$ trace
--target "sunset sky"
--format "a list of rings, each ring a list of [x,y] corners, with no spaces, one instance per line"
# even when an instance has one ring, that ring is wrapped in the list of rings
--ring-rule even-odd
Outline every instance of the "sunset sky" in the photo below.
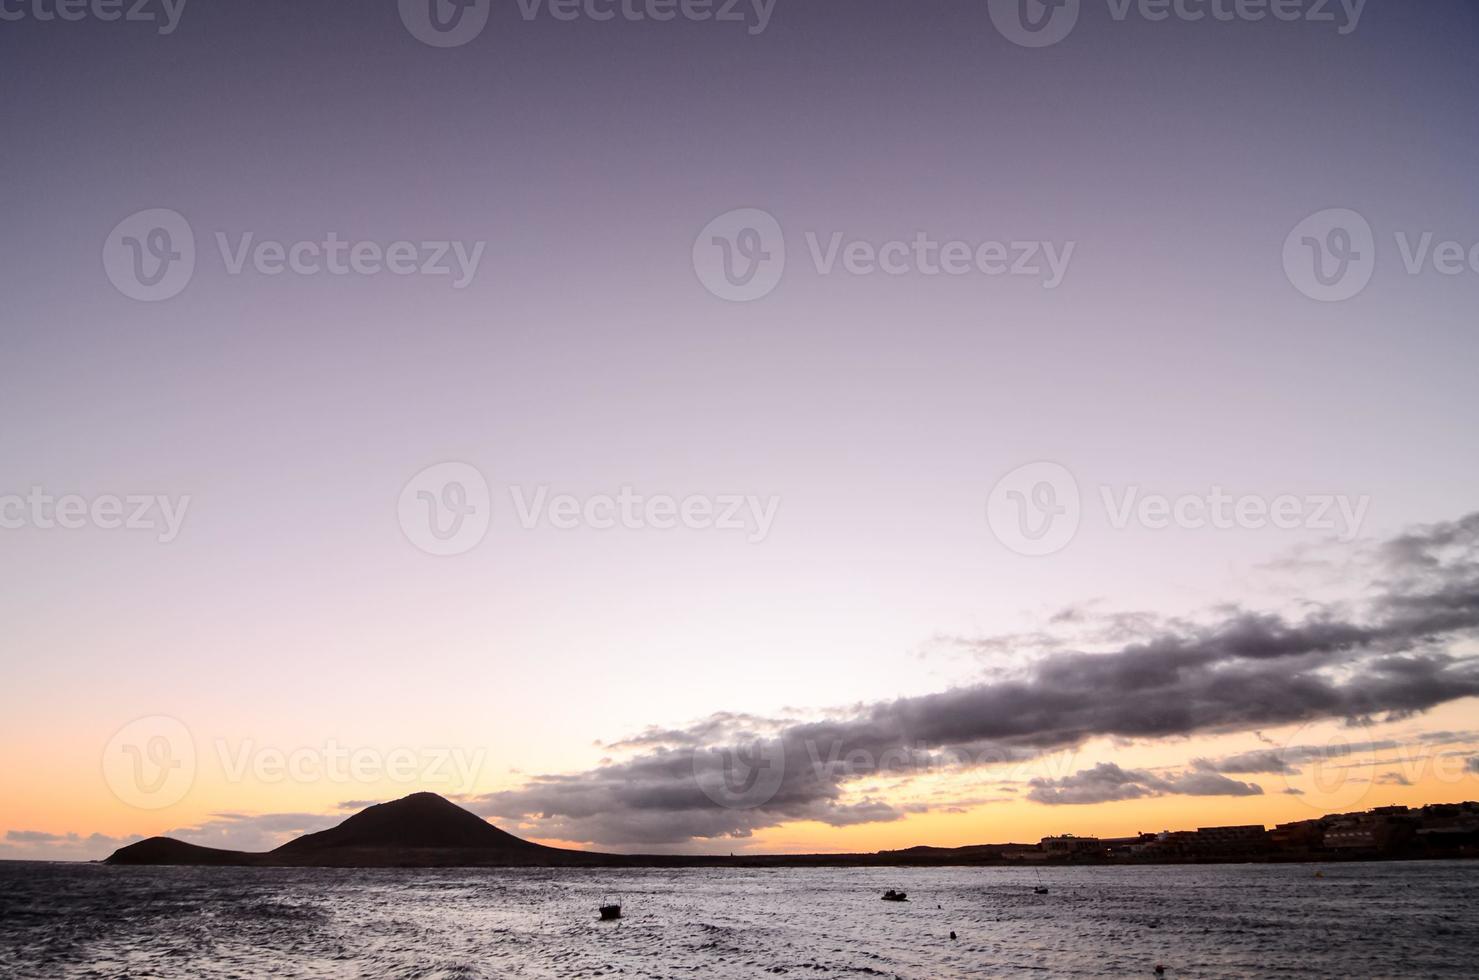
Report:
[[[606,21],[495,2],[486,29],[458,47],[422,43],[396,3],[186,4],[176,24],[0,19],[0,283],[0,858],[98,858],[142,834],[255,850],[333,823],[363,804],[432,789],[527,837],[571,846],[648,851],[868,850],[1305,819],[1332,811],[1479,798],[1479,262],[1478,8],[1461,0],[1368,0],[1358,23],[1158,21],[1085,0],[1071,35],[1036,49],[1005,37],[986,1],[777,0],[766,21]],[[448,274],[263,272],[246,242],[323,243],[412,243],[419,269],[443,243]],[[1355,211],[1371,230],[1369,285],[1331,303],[1288,265],[1331,208]],[[784,242],[784,273],[764,296],[724,296],[711,225],[739,208],[767,212]],[[194,235],[195,271],[175,296],[144,302],[116,283],[132,245],[158,255],[137,213],[175,211]],[[903,272],[867,271],[841,258],[921,238],[1034,252],[1042,274],[932,274],[902,245]],[[487,535],[446,555],[414,524],[438,464],[487,481]],[[738,524],[590,519],[622,494],[730,506]],[[725,802],[708,795],[723,748],[763,758],[759,794]],[[1019,535],[1073,492],[1079,502],[1050,554]],[[89,502],[75,529],[32,513],[32,492]],[[101,498],[157,501],[134,528],[95,517]],[[1203,517],[1222,494],[1245,508],[1226,528]],[[568,522],[534,505],[558,496],[580,505]]]

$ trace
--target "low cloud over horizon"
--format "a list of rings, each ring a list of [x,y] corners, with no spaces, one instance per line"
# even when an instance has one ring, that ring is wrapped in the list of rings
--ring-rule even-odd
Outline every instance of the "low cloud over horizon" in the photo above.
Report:
[[[267,851],[303,834],[325,829],[339,822],[345,815],[284,812],[259,814],[218,812],[195,824],[166,830],[159,835],[187,841],[194,844],[228,850]],[[115,850],[154,835],[137,834],[111,836],[98,833],[83,835],[76,833],[59,834],[30,830],[9,830],[0,841],[0,858],[24,860],[94,860],[106,856]]]
[[[1169,795],[1206,796],[1240,796],[1263,795],[1264,791],[1258,784],[1236,781],[1217,773],[1203,770],[1165,776],[1160,776],[1145,770],[1125,770],[1111,762],[1102,762],[1093,767],[1059,779],[1036,778],[1032,780],[1027,799],[1047,805],[1083,805]]]
[[[1046,806],[1075,806],[1172,796],[1260,796],[1267,790],[1246,776],[1290,776],[1313,764],[1361,764],[1381,785],[1406,785],[1394,752],[1413,745],[1448,745],[1459,769],[1479,774],[1479,730],[1433,731],[1379,739],[1360,736],[1339,745],[1273,744],[1261,731],[1291,724],[1343,719],[1352,731],[1413,717],[1445,703],[1479,695],[1479,648],[1458,649],[1479,634],[1479,512],[1456,521],[1421,526],[1371,551],[1365,601],[1343,605],[1310,604],[1300,619],[1233,608],[1208,623],[1088,612],[1084,605],[1053,618],[1057,628],[1090,626],[1092,635],[1117,639],[1108,651],[1070,648],[1046,634],[1024,636],[1020,648],[1046,649],[1022,666],[940,693],[861,705],[808,721],[722,712],[683,728],[655,729],[604,744],[626,755],[580,773],[533,776],[517,789],[456,798],[462,805],[524,836],[605,847],[670,849],[702,840],[747,838],[762,829],[805,820],[841,827],[898,820],[911,813],[956,811],[1013,797]],[[1123,744],[1255,732],[1269,747],[1160,767],[1129,769],[1107,759],[1072,772],[991,777],[994,796],[939,783],[906,804],[898,791],[919,775],[1015,769],[1102,738]],[[375,801],[350,799],[326,813],[213,813],[201,822],[166,832],[194,843],[238,850],[267,850],[301,834],[329,827]],[[15,830],[0,840],[0,857],[48,859],[94,858],[141,838]],[[974,641],[998,656],[1019,650],[1000,636]],[[1305,795],[1299,788],[1281,785],[1274,792]]]
[[[1136,637],[1106,651],[1055,649],[1014,672],[931,695],[876,702],[817,721],[784,722],[720,713],[687,728],[652,731],[614,744],[635,754],[577,774],[533,776],[523,787],[477,797],[469,803],[478,812],[540,837],[606,846],[672,846],[700,839],[747,837],[758,830],[798,820],[838,826],[894,820],[919,809],[849,791],[857,779],[898,777],[950,767],[974,768],[1023,762],[1100,738],[1139,741],[1252,731],[1325,719],[1344,719],[1353,725],[1405,719],[1458,699],[1479,696],[1479,658],[1452,649],[1479,629],[1479,512],[1458,520],[1421,526],[1379,545],[1369,561],[1369,598],[1349,605],[1308,604],[1302,618],[1232,608],[1211,623],[1164,622],[1142,615],[1101,617],[1109,629]],[[1026,798],[1051,806],[1170,795],[1259,795],[1264,789],[1227,774],[1289,773],[1316,756],[1296,746],[1219,760],[1195,759],[1178,773],[1125,770],[1108,761],[1063,777],[1031,779]],[[1076,606],[1062,621],[1081,622],[1088,614]],[[998,638],[980,642],[1006,653]]]

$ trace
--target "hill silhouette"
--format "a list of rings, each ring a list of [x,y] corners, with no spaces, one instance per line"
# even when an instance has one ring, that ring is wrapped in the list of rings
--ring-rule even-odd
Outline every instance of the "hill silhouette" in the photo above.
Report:
[[[116,850],[104,863],[115,865],[169,865],[290,867],[514,867],[853,867],[1022,865],[1019,853],[1035,846],[1023,844],[992,844],[946,847],[919,846],[893,851],[836,854],[678,855],[611,854],[547,847],[506,833],[475,814],[435,794],[423,792],[390,802],[371,806],[327,830],[306,835],[265,853],[253,853],[205,847],[166,837],[153,837]],[[1213,854],[1151,857],[1151,863],[1221,863],[1227,861],[1394,860],[1479,857],[1479,831],[1459,828],[1428,840],[1420,839],[1393,848],[1354,852],[1296,844],[1286,848],[1229,856]],[[1106,861],[1101,854],[1084,859],[1060,858],[1051,863],[1093,863],[1124,864],[1124,860]],[[1443,804],[1438,809],[1479,813],[1479,803]],[[1453,817],[1446,812],[1433,819]]]
[[[422,791],[394,801],[371,806],[327,830],[301,836],[269,852],[255,853],[209,848],[166,837],[155,837],[118,849],[104,862],[113,865],[194,865],[288,867],[747,867],[957,863],[980,849],[917,849],[920,853],[788,855],[670,855],[610,854],[550,847],[522,839],[497,828],[475,814],[435,794]]]
[[[250,865],[257,856],[246,852],[218,849],[192,844],[172,838],[155,836],[121,848],[104,862],[111,864],[175,865]]]
[[[530,853],[549,849],[504,832],[476,815],[433,793],[421,792],[390,802],[371,806],[332,828],[298,838],[281,846],[273,853],[285,855],[323,853],[341,849],[364,848],[450,848],[498,850],[513,853]]]
[[[154,837],[119,849],[104,862],[115,865],[199,865],[343,867],[560,866],[592,866],[622,861],[616,856],[547,847],[508,834],[469,811],[433,793],[421,792],[387,803],[373,805],[329,829],[300,837],[265,854],[207,848],[166,837]]]

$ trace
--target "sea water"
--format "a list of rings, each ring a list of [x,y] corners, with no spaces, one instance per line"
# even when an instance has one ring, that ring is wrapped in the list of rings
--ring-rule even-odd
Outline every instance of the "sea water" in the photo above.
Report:
[[[0,862],[0,976],[7,978],[333,978],[816,977],[1152,977],[1159,964],[1167,977],[1287,977],[1314,978],[1479,976],[1479,862],[1092,868],[1010,869],[377,870],[106,867],[101,865]],[[619,922],[598,922],[598,905],[619,900],[625,911]],[[905,904],[879,900],[890,887],[908,892]]]

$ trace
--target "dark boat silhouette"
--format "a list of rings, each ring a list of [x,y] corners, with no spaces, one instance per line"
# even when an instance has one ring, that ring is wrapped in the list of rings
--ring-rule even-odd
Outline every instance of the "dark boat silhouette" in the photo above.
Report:
[[[904,902],[908,901],[907,896],[905,892],[897,891],[890,889],[884,893],[881,900],[896,902]]]
[[[600,920],[607,921],[620,919],[622,914],[622,905],[613,903],[611,904],[604,904],[599,907]]]

